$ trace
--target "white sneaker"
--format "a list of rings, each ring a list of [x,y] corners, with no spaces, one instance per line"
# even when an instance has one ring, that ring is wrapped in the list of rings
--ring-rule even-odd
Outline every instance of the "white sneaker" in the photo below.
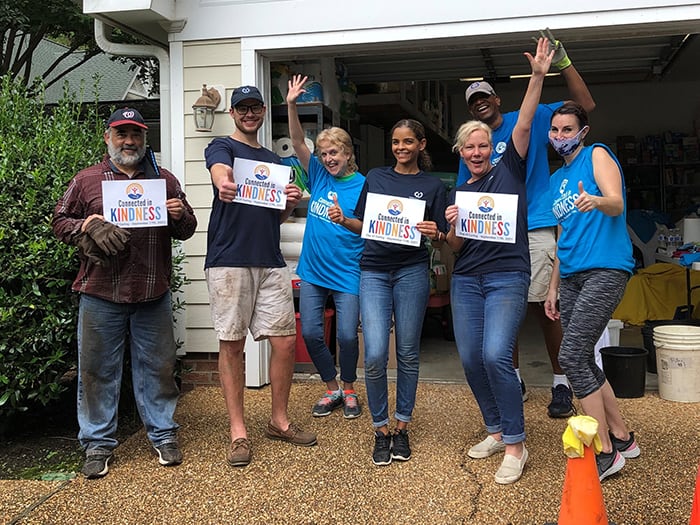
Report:
[[[505,455],[502,463],[495,475],[495,482],[501,484],[510,484],[519,480],[521,476],[529,455],[527,449],[523,447],[523,456],[519,459],[511,455]]]
[[[484,440],[470,448],[467,454],[470,458],[479,459],[486,458],[494,454],[501,452],[505,450],[505,444],[501,441],[496,440],[489,434]]]

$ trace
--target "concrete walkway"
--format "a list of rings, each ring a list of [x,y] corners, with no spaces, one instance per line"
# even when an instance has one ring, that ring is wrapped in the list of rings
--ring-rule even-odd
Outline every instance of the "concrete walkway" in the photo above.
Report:
[[[369,415],[366,411],[358,420],[345,420],[339,411],[326,418],[311,418],[310,408],[321,393],[320,382],[298,381],[293,385],[290,412],[293,420],[306,429],[318,432],[319,445],[308,449],[266,439],[262,433],[269,416],[270,387],[246,391],[246,416],[254,450],[253,464],[243,469],[228,467],[224,460],[228,442],[226,414],[220,388],[198,388],[182,397],[176,417],[182,426],[180,440],[186,461],[179,467],[160,468],[141,430],[118,448],[108,476],[99,480],[87,480],[80,476],[69,482],[0,481],[0,523],[39,524],[355,524],[370,523],[540,525],[557,519],[566,464],[560,441],[566,422],[546,417],[549,389],[532,388],[525,409],[530,459],[522,479],[514,485],[499,486],[492,479],[502,457],[473,460],[466,456],[467,448],[484,437],[482,422],[473,397],[466,385],[421,383],[410,433],[413,457],[410,461],[377,468],[370,462],[373,440]],[[655,392],[647,392],[643,398],[619,401],[642,449],[642,457],[629,461],[621,473],[602,483],[608,518],[619,525],[688,525],[700,452],[700,403],[686,404],[662,401]]]

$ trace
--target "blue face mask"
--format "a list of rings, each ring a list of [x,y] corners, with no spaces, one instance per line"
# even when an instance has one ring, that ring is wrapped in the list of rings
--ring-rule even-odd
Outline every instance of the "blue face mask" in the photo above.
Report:
[[[587,130],[589,126],[584,126],[575,136],[563,139],[549,138],[549,142],[557,153],[561,156],[566,156],[572,153],[581,144],[581,134]]]

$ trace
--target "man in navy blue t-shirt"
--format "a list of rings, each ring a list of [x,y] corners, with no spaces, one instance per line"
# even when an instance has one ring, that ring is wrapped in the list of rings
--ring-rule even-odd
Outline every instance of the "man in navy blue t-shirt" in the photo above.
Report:
[[[258,340],[268,339],[271,345],[270,374],[272,389],[272,412],[265,433],[268,438],[285,441],[300,446],[316,445],[316,435],[302,430],[288,420],[287,407],[295,359],[296,325],[290,276],[280,249],[280,223],[287,219],[301,197],[301,190],[291,183],[285,187],[286,207],[283,211],[236,202],[237,187],[233,177],[234,158],[240,158],[281,165],[279,157],[258,143],[258,131],[263,124],[266,108],[259,90],[252,86],[243,86],[233,90],[230,112],[235,124],[233,135],[212,140],[205,150],[206,165],[211,174],[213,198],[208,230],[205,268],[212,318],[219,342],[219,375],[230,421],[231,442],[226,461],[232,466],[245,466],[249,464],[252,454],[244,419],[243,407],[244,371],[243,351],[248,331]]]

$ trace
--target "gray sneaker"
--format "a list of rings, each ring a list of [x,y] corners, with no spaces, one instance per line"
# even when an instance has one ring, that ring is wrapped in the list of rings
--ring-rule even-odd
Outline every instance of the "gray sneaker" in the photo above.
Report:
[[[344,418],[349,419],[358,418],[361,414],[362,410],[359,404],[357,394],[353,391],[344,391],[343,403],[343,408]]]
[[[625,466],[625,459],[619,451],[614,448],[611,452],[607,453],[601,451],[596,457],[596,463],[600,481],[602,481],[606,478],[620,471]]]
[[[97,479],[105,476],[109,470],[109,463],[112,459],[112,453],[109,451],[101,451],[94,453],[92,453],[86,456],[86,459],[82,469],[82,472],[87,479]]]
[[[312,415],[315,417],[321,417],[330,415],[336,408],[343,406],[344,402],[342,393],[328,390],[324,395],[312,408]]]
[[[173,466],[181,464],[183,460],[183,456],[177,444],[178,443],[170,442],[158,446],[154,446],[154,449],[158,456],[159,463],[164,466]]]

